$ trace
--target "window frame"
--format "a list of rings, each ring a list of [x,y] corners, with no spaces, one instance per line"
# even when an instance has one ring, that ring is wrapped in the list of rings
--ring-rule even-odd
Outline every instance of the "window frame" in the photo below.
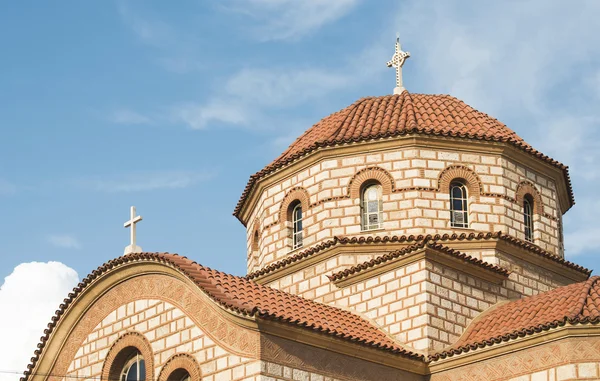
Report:
[[[450,184],[449,190],[450,200],[450,224],[452,228],[469,228],[469,197],[468,188],[466,184],[462,181],[458,180],[453,180]],[[455,213],[461,213],[463,216],[463,221],[459,222],[455,221]],[[454,189],[458,187],[461,191],[461,197],[457,198],[454,195]],[[461,208],[457,210],[455,208],[455,204],[456,200],[460,202]]]
[[[526,194],[523,198],[523,219],[524,227],[523,232],[525,236],[525,241],[533,243],[534,241],[534,203],[533,198],[530,194]]]
[[[303,216],[302,205],[300,201],[295,202],[297,203],[292,204],[291,215],[291,220],[292,228],[291,226],[292,244],[292,250],[295,250],[303,246],[303,225],[302,227]],[[298,216],[298,211],[299,213],[299,219]]]
[[[363,188],[360,194],[361,224],[361,230],[364,231],[378,230],[383,228],[383,188],[381,184],[377,182],[369,182],[363,186]],[[375,187],[376,195],[376,200],[369,200],[368,192]],[[377,211],[372,212],[369,211],[369,202],[375,202]],[[370,216],[377,216],[377,224],[371,224],[370,222]]]
[[[136,353],[127,360],[121,370],[119,378],[120,381],[128,381],[128,376],[131,369],[136,364],[136,370],[137,376],[135,381],[146,381],[145,366],[145,360],[143,356],[138,349]],[[143,369],[144,377],[140,378],[142,369]]]

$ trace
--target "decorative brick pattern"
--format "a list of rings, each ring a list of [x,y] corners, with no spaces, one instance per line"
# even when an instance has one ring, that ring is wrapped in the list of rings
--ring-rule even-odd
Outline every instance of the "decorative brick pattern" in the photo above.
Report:
[[[498,381],[548,381],[599,380],[598,365],[600,358],[600,337],[592,337],[582,338],[568,338],[509,353],[499,355],[489,359],[458,367],[450,370],[432,374],[429,381],[477,381],[481,380]]]
[[[343,355],[323,349],[310,346],[271,335],[262,335],[261,340],[262,356],[262,365],[261,369],[265,380],[287,381],[291,380],[322,381],[347,381],[351,380],[370,381],[395,380],[411,381],[424,380],[423,376],[384,366],[367,361]]]
[[[525,181],[520,182],[518,186],[515,198],[517,202],[520,206],[523,206],[525,195],[529,194],[533,197],[534,203],[534,210],[539,216],[544,214],[542,197],[540,193],[536,188],[534,184],[527,180],[523,180]]]
[[[310,205],[308,192],[302,187],[295,187],[288,192],[281,203],[279,214],[279,221],[282,226],[287,227],[286,223],[290,221],[290,206],[293,202],[298,201],[301,203],[303,211],[308,210]]]
[[[205,348],[209,347],[218,349],[206,349],[212,352],[237,356],[241,360],[231,360],[235,363],[251,362],[252,358],[258,358],[258,333],[244,331],[218,314],[214,306],[198,296],[197,292],[174,278],[162,275],[146,275],[128,280],[117,285],[91,306],[84,316],[71,331],[53,369],[53,374],[65,374],[88,378],[101,375],[104,359],[113,343],[122,335],[133,330],[143,335],[151,345],[154,355],[155,375],[159,369],[175,352],[190,352],[190,345]],[[205,376],[214,373],[217,368],[216,360],[206,369],[201,369]],[[49,381],[69,381],[56,377],[48,377]],[[191,332],[181,333],[187,330]]]
[[[101,376],[102,380],[119,380],[122,371],[126,361],[129,360],[130,353],[124,353],[130,348],[135,348],[142,356],[145,360],[145,373],[150,380],[154,379],[154,357],[151,345],[143,335],[134,331],[128,331],[117,339],[109,350],[108,354],[104,360]],[[91,357],[92,362],[95,356]],[[86,359],[90,360],[89,355]],[[113,319],[111,316],[108,320]]]
[[[130,347],[137,348],[145,360],[147,379],[153,380],[157,374],[159,381],[166,381],[169,375],[177,369],[185,369],[190,375],[192,381],[207,380],[231,380],[235,379],[254,380],[259,371],[258,361],[236,355],[214,341],[187,315],[180,309],[169,303],[156,299],[138,299],[117,307],[90,331],[71,360],[66,373],[67,377],[88,378],[101,377],[106,380],[118,380],[126,357],[118,357],[123,349]],[[192,316],[196,321],[200,316]],[[241,377],[234,378],[234,373]],[[71,378],[64,378],[63,381],[67,381]]]
[[[157,381],[169,381],[170,376],[177,371],[183,370],[189,374],[191,381],[202,381],[202,374],[200,368],[197,361],[194,357],[189,354],[185,353],[180,353],[172,356],[165,364],[162,368]]]
[[[359,171],[350,179],[347,193],[351,199],[360,199],[360,191],[363,184],[368,181],[377,181],[382,187],[382,193],[385,195],[390,195],[395,189],[395,180],[385,169],[378,167],[368,167]]]
[[[266,188],[258,200],[251,218],[260,221],[261,234],[257,261],[248,262],[249,271],[267,266],[292,254],[289,244],[289,227],[285,224],[287,208],[295,198],[303,202],[303,247],[310,247],[337,236],[353,236],[362,234],[359,189],[362,182],[372,179],[384,184],[383,205],[383,226],[381,230],[368,232],[373,235],[405,235],[450,234],[467,231],[495,232],[500,231],[525,240],[522,207],[516,198],[522,183],[527,181],[539,189],[539,198],[534,216],[534,244],[558,256],[563,256],[559,227],[562,212],[558,205],[557,185],[550,178],[499,155],[472,153],[448,150],[401,148],[325,159]],[[448,190],[449,182],[456,178],[463,178],[469,183],[469,229],[455,229],[450,226],[450,200]],[[248,257],[253,251],[252,243],[255,226],[248,226]]]
[[[300,159],[317,150],[327,147],[354,144],[363,141],[370,141],[403,136],[428,135],[504,143],[513,146],[562,170],[572,206],[574,200],[567,167],[534,149],[509,128],[497,120],[472,108],[456,98],[444,95],[411,94],[405,91],[398,95],[364,98],[359,100],[352,105],[321,120],[297,139],[286,151],[261,171],[251,176],[234,211],[234,215],[239,218],[242,209],[252,188],[260,179],[281,168]]]
[[[482,185],[481,181],[475,172],[469,168],[461,165],[451,165],[446,168],[440,173],[438,181],[438,191],[449,193],[449,191],[451,182],[455,180],[463,180],[468,189],[468,194],[469,198],[473,197],[477,201],[481,195],[482,191],[481,192]]]

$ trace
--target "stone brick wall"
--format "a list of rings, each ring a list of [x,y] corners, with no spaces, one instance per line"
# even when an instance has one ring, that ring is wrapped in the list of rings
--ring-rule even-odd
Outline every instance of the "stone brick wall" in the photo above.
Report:
[[[430,381],[476,381],[480,380],[501,381],[547,381],[600,380],[600,338],[590,336],[584,338],[578,337],[566,338],[515,351],[509,352],[484,360],[439,372],[432,373]]]
[[[324,159],[285,178],[264,190],[252,212],[247,231],[249,272],[291,255],[290,225],[281,219],[281,209],[290,193],[299,194],[299,188],[306,198],[303,202],[304,248],[338,235],[361,235],[360,200],[352,189],[359,187],[367,168],[376,167],[371,176],[381,181],[384,187],[383,204],[384,229],[366,233],[377,235],[429,234],[471,231],[502,231],[524,240],[523,214],[519,199],[519,191],[523,184],[536,188],[535,199],[542,203],[534,217],[535,223],[534,242],[545,249],[562,256],[558,227],[561,214],[557,204],[557,185],[549,178],[503,156],[460,151],[405,148],[400,148]],[[449,197],[448,190],[438,188],[449,182],[455,174],[469,179],[469,229],[450,228]],[[259,236],[258,243],[253,238],[258,230]],[[381,171],[386,176],[377,176]]]
[[[368,248],[362,247],[354,253],[341,253],[305,267],[293,273],[276,278],[266,284],[275,288],[320,302],[352,310],[369,319],[402,342],[420,350],[437,350],[454,343],[473,319],[484,310],[503,300],[512,300],[550,290],[574,282],[569,279],[507,254],[498,252],[494,249],[480,249],[464,250],[474,257],[498,264],[511,271],[509,277],[500,284],[489,282],[456,269],[424,259],[394,269],[345,286],[339,286],[328,279],[326,275],[365,261],[382,254],[373,250],[368,255]]]
[[[261,337],[262,356],[261,373],[264,381],[380,381],[424,381],[425,377],[420,375],[353,357],[274,336],[266,334]]]
[[[260,380],[260,361],[237,356],[214,342],[179,309],[164,301],[144,299],[125,304],[113,311],[97,325],[84,341],[68,369],[67,376],[85,379],[100,377],[106,357],[112,345],[124,334],[131,331],[141,333],[152,346],[155,379],[157,379],[161,369],[173,355],[183,353],[193,356],[199,365],[203,381]],[[63,378],[67,381],[72,378]]]

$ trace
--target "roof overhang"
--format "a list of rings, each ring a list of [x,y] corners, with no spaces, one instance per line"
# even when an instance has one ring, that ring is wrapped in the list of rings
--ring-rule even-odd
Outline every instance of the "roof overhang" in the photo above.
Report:
[[[273,167],[271,165],[251,176],[234,211],[233,215],[245,226],[249,223],[251,215],[259,200],[264,190],[322,161],[336,157],[341,158],[367,152],[374,153],[400,148],[419,148],[453,150],[479,154],[494,154],[521,163],[544,176],[552,179],[557,185],[558,201],[563,214],[575,204],[568,168],[564,165],[533,150],[528,150],[507,142],[490,141],[467,138],[438,136],[413,133],[390,138],[371,140],[332,146],[319,147],[292,161]]]

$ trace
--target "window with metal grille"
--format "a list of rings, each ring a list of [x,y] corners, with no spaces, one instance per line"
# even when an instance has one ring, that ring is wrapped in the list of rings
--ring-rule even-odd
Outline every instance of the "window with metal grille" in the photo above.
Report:
[[[303,236],[302,221],[303,216],[302,215],[302,207],[299,202],[292,208],[292,249],[294,250],[298,248],[302,247]]]
[[[533,242],[533,199],[531,195],[525,195],[523,202],[524,226],[525,239],[530,242]]]
[[[451,183],[450,188],[450,198],[451,226],[459,228],[468,228],[469,221],[468,220],[468,195],[466,186],[460,182],[456,181]]]
[[[382,187],[378,184],[372,184],[365,187],[361,195],[362,223],[362,230],[369,230],[378,229],[383,227],[382,204]]]

